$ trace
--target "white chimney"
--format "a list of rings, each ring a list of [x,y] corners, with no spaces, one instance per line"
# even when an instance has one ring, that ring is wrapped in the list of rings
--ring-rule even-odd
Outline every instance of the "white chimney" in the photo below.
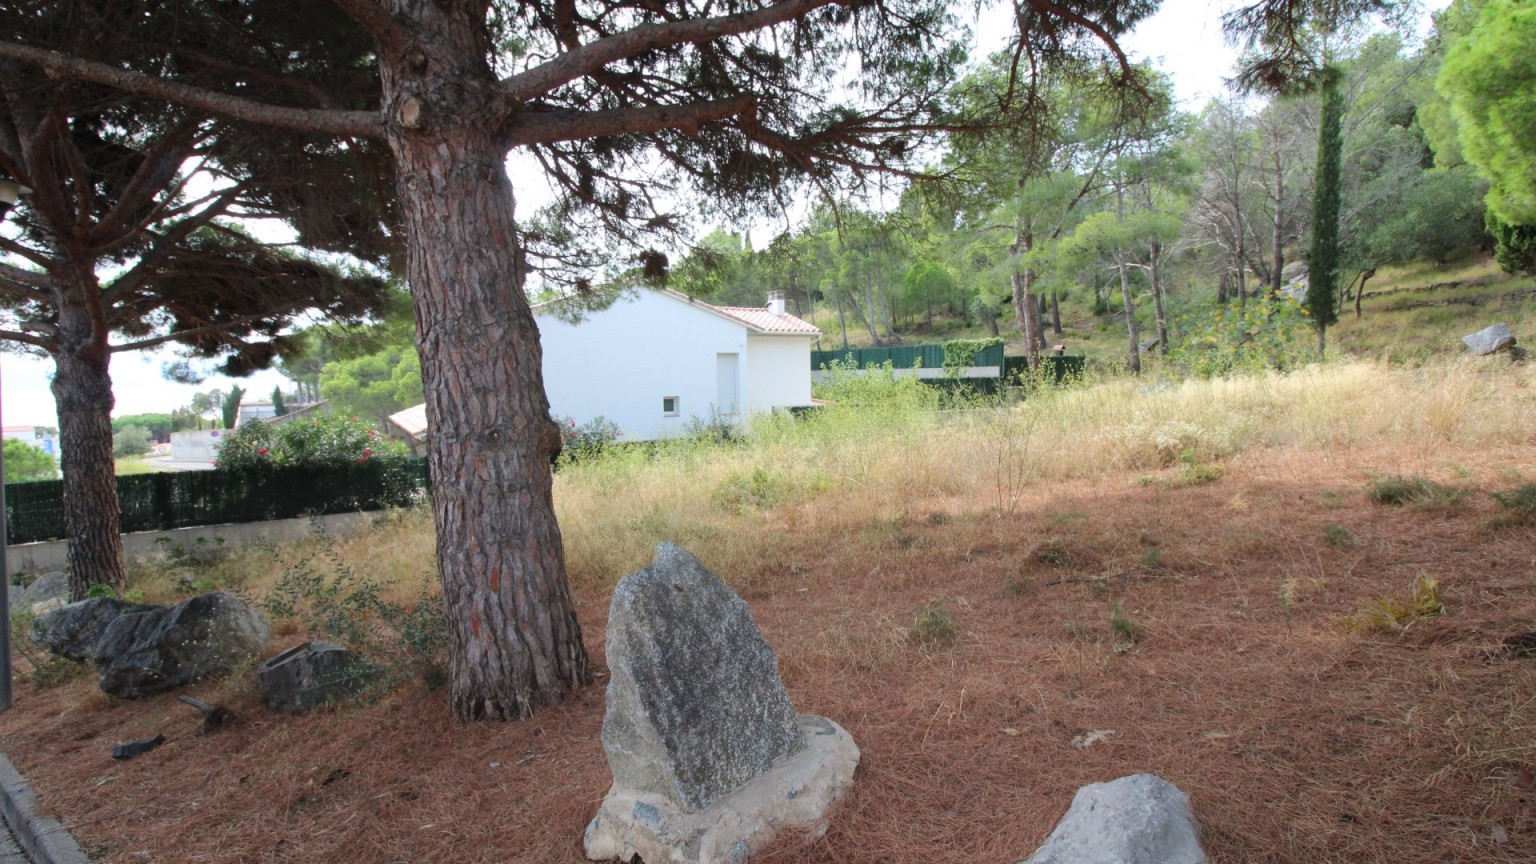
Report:
[[[768,294],[768,301],[767,308],[772,314],[779,315],[786,315],[786,296],[784,290],[771,290]]]

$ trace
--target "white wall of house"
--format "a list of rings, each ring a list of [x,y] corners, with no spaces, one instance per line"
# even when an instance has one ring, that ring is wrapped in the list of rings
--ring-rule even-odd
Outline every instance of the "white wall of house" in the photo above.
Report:
[[[799,335],[763,335],[753,334],[748,337],[747,389],[748,393],[747,409],[748,413],[759,413],[786,406],[807,406],[811,404],[810,349],[812,337]]]
[[[585,424],[600,415],[618,424],[626,440],[647,440],[681,435],[690,417],[708,418],[719,395],[717,376],[718,354],[746,355],[747,328],[705,310],[686,308],[685,302],[655,291],[643,290],[572,325],[546,313],[536,315],[543,352],[543,373],[552,413]],[[675,399],[675,410],[671,415],[664,411],[664,399]]]
[[[171,433],[171,456],[173,460],[193,462],[207,461],[211,462],[217,458],[218,449],[222,442],[222,437],[231,433],[226,430],[185,430]]]

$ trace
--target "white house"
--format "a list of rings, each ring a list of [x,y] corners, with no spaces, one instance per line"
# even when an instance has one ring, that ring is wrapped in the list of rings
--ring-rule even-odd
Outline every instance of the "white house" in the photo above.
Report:
[[[618,424],[626,440],[651,440],[683,434],[691,418],[736,420],[775,409],[811,405],[810,347],[821,334],[818,328],[785,312],[783,292],[772,292],[768,307],[718,307],[670,290],[641,289],[600,311],[588,313],[576,324],[558,317],[558,301],[533,307],[543,352],[542,371],[552,413],[585,424],[599,415]]]

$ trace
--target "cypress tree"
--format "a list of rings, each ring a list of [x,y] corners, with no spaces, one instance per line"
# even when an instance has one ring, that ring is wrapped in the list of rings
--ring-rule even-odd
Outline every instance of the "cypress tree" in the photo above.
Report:
[[[1320,354],[1326,350],[1326,327],[1338,320],[1337,295],[1339,231],[1342,98],[1339,87],[1340,74],[1336,68],[1327,65],[1321,72],[1321,113],[1313,205],[1313,233],[1309,266],[1309,284],[1305,304],[1314,321]]]

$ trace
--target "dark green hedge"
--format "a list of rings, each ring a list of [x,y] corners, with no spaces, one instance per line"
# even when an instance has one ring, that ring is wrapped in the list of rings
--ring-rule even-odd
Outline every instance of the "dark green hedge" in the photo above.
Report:
[[[216,524],[250,522],[405,506],[422,499],[427,489],[426,459],[391,460],[349,461],[319,466],[151,473],[116,478],[124,533]],[[7,541],[10,545],[65,537],[61,480],[8,484],[5,488]]]

